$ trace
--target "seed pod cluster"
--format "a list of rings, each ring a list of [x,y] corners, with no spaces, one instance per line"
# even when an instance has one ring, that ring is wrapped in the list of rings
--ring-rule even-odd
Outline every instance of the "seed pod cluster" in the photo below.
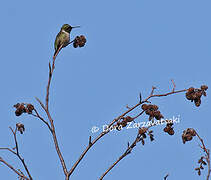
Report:
[[[18,131],[19,131],[22,135],[25,130],[25,128],[23,124],[19,123],[17,123],[16,126]]]
[[[204,157],[202,156],[198,161],[199,167],[198,167],[194,169],[198,172],[199,177],[201,174],[201,170],[205,169],[204,168],[203,165],[207,165],[208,164],[204,161]]]
[[[195,137],[196,135],[196,133],[194,129],[192,128],[187,128],[187,129],[183,131],[182,138],[183,143],[184,145],[187,141],[191,141],[194,135]]]
[[[121,129],[120,127],[124,127],[127,126],[128,121],[129,122],[131,122],[135,119],[129,116],[126,117],[122,117],[121,120],[123,121],[118,121],[116,127],[117,125],[116,129],[118,130],[122,130]]]
[[[171,122],[169,123],[167,123],[165,128],[163,129],[164,131],[165,132],[169,134],[170,135],[174,135],[174,131],[172,125],[173,127],[173,123]]]
[[[206,96],[206,91],[208,88],[208,86],[204,85],[202,85],[200,89],[195,88],[191,87],[187,90],[186,94],[186,98],[192,102],[194,101],[196,107],[199,107],[201,104],[201,98],[202,94],[204,96]]]
[[[149,114],[149,120],[153,120],[151,119],[156,118],[158,120],[162,119],[163,118],[164,118],[160,111],[158,110],[158,106],[156,105],[148,104],[144,104],[143,103],[142,108],[145,112],[148,116]]]
[[[22,115],[24,113],[32,114],[33,109],[34,111],[34,106],[32,104],[18,103],[14,105],[15,106],[12,106],[16,108],[15,115],[18,116]]]
[[[146,136],[147,128],[145,127],[141,127],[143,128],[139,128],[139,134],[140,138],[139,136],[139,141],[143,142],[142,143],[143,146],[145,143],[144,138],[145,140]]]
[[[83,47],[85,44],[87,40],[86,39],[84,35],[80,35],[82,36],[76,36],[75,40],[74,38],[73,47],[75,48],[79,47]]]

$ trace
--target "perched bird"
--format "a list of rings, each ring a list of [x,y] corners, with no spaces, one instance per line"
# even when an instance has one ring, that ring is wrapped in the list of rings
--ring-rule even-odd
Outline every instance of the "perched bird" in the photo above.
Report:
[[[69,44],[70,40],[70,33],[73,28],[77,28],[81,26],[77,26],[73,27],[68,24],[64,24],[61,28],[60,32],[57,34],[54,45],[55,50],[54,57],[61,45],[63,49],[65,47]]]

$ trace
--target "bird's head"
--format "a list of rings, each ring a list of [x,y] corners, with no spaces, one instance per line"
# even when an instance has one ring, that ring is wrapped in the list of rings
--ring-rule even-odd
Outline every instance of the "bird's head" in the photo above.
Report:
[[[81,26],[75,26],[73,27],[68,24],[64,24],[61,28],[61,30],[65,30],[63,31],[70,33],[73,28],[77,28]]]

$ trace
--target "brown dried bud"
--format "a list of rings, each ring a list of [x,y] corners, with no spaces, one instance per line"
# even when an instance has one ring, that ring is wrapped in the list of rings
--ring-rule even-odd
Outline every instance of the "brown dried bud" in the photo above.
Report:
[[[198,107],[201,105],[201,99],[200,98],[198,99],[194,99],[195,106]]]
[[[189,100],[193,100],[194,99],[193,94],[188,94],[190,93],[186,92],[186,98]]]
[[[20,103],[18,103],[12,106],[15,107],[17,109],[20,105]]]
[[[147,104],[143,104],[141,107],[144,111],[148,109],[148,105]]]
[[[153,105],[153,108],[155,111],[158,110],[158,106],[157,105]]]
[[[20,103],[22,104],[18,103],[15,105],[13,106],[17,109],[16,110],[15,112],[16,116],[20,116],[21,114],[26,112],[26,107],[25,109],[24,103]]]
[[[189,93],[193,93],[195,89],[192,87],[191,87],[186,91]]]
[[[16,117],[17,116],[20,116],[23,112],[19,109],[18,108],[15,112]]]
[[[193,136],[196,136],[196,131],[192,128],[188,128],[188,132]]]
[[[121,123],[122,127],[123,127],[127,126],[127,122],[123,120]]]
[[[141,135],[147,132],[147,128],[143,127],[139,129],[139,134]]]
[[[198,175],[200,176],[201,175],[201,171],[199,169],[198,171]]]
[[[167,122],[166,126],[167,126],[171,127],[173,124],[173,122]]]
[[[170,135],[174,135],[174,132],[173,127],[172,127],[168,125],[165,125],[167,126],[163,129],[164,131],[165,132],[166,132]]]
[[[154,110],[154,105],[150,104],[149,103],[148,108],[151,112],[152,111]]]
[[[202,91],[202,95],[206,97],[207,95],[205,91]]]
[[[163,130],[165,131],[163,132],[168,132],[170,128],[171,127],[166,126]]]
[[[18,131],[19,131],[22,135],[25,130],[25,128],[23,124],[19,123],[17,123],[16,126]]]
[[[198,163],[202,163],[203,159],[203,157],[201,157],[198,161]]]
[[[148,115],[149,115],[153,112],[152,111],[148,109],[144,112]]]
[[[74,38],[73,47],[75,48],[79,47],[83,47],[85,45],[86,41],[86,40],[85,36],[81,35],[82,36],[76,36],[75,40]]]
[[[131,122],[135,119],[129,116],[127,116],[127,118],[126,116],[124,120],[128,122]]]
[[[169,135],[174,135],[174,131],[172,127],[168,132]]]
[[[203,166],[204,165],[206,165],[208,164],[204,161],[202,161]]]
[[[151,133],[150,138],[150,140],[153,141],[154,139],[154,137]]]
[[[34,106],[31,104],[27,104],[27,111],[30,115],[34,109]]]
[[[208,88],[208,86],[204,85],[202,85],[201,88],[201,90],[205,90],[205,92]]]
[[[194,129],[192,128],[187,128],[187,129],[183,131],[182,138],[184,145],[186,141],[191,141],[194,135],[195,137],[196,133]]]
[[[154,117],[158,120],[162,119],[163,117],[163,115],[159,112],[161,111],[155,111],[154,113]]]

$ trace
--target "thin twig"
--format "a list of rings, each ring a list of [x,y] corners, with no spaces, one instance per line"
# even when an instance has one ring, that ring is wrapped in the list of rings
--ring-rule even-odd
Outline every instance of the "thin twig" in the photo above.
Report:
[[[12,170],[20,177],[26,180],[30,180],[28,177],[24,176],[25,175],[21,173],[17,170],[11,165],[4,160],[0,157],[0,162],[4,163],[4,164]]]
[[[172,93],[173,91],[174,93],[176,86],[173,79],[171,79],[171,81],[173,85]]]
[[[128,145],[128,147],[124,153],[109,167],[102,175],[99,179],[100,180],[102,180],[108,172],[110,172],[111,169],[114,169],[112,168],[116,166],[116,164],[117,164],[125,157],[129,154],[131,153],[132,149],[136,146],[137,142],[141,141],[140,140],[140,136],[139,133],[133,143],[129,146]],[[127,144],[129,145],[129,143]]]
[[[17,155],[17,153],[11,149],[9,148],[0,148],[0,150],[7,150],[11,152],[16,155]]]
[[[14,131],[11,127],[9,127],[12,132],[14,137],[15,143],[16,154],[18,158],[19,158],[23,165],[28,175],[30,180],[32,180],[32,177],[30,173],[26,164],[25,163],[24,159],[20,156],[19,151],[19,149],[16,135],[17,131],[17,126]]]
[[[167,180],[167,178],[169,175],[170,174],[166,174],[166,177],[165,175],[164,180]]]
[[[118,163],[125,157],[131,153],[133,149],[136,145],[139,141],[140,143],[141,137],[141,135],[139,134],[139,130],[136,138],[132,144],[130,146],[128,141],[128,145],[126,151],[118,158],[119,159],[115,161],[102,175],[99,179],[100,180],[102,180],[105,176],[109,172],[114,168],[112,167],[115,167],[117,163]],[[150,125],[148,128],[147,126],[147,132],[152,126],[156,126],[156,124],[154,124]],[[137,115],[135,118],[134,116],[134,119],[138,117]]]
[[[210,175],[211,171],[210,162],[210,150],[206,148],[206,147],[203,140],[195,130],[197,136],[200,141],[202,145],[203,146],[200,146],[206,154],[205,158],[207,162],[208,166],[208,172],[206,180],[209,180]]]
[[[52,130],[48,122],[46,121],[41,117],[36,109],[34,109],[34,110],[36,114],[30,114],[32,115],[39,118],[40,120],[46,124],[51,132],[52,132]]]
[[[152,89],[150,95],[153,95],[154,93],[154,89],[155,91],[156,87],[152,86]]]

